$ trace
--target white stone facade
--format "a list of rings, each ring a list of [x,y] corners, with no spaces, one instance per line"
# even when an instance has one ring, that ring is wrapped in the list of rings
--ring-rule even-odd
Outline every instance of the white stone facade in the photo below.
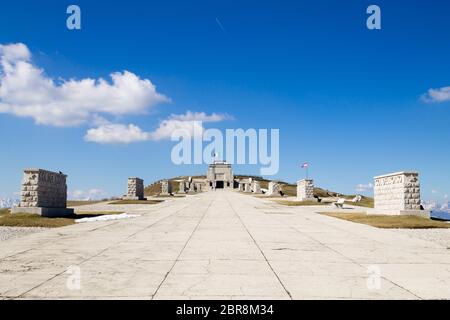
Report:
[[[408,215],[429,215],[428,211],[421,210],[420,185],[418,172],[398,172],[375,177],[374,178],[374,193],[375,209],[374,213],[381,213],[391,215],[399,215],[403,214]]]
[[[297,200],[300,201],[307,201],[316,200],[314,197],[314,183],[312,179],[302,179],[297,182]]]
[[[209,165],[206,177],[206,181],[208,186],[212,189],[217,188],[233,188],[234,182],[234,177],[231,165],[223,161],[214,161],[214,164]]]

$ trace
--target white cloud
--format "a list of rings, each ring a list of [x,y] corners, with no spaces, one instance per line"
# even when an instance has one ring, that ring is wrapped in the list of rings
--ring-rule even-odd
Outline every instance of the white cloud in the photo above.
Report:
[[[172,133],[178,130],[182,130],[187,133],[194,138],[198,138],[202,137],[204,129],[202,122],[198,121],[184,121],[180,120],[168,119],[169,120],[164,120],[160,122],[159,126],[154,132],[150,133],[151,139],[155,141],[163,140],[171,138]]]
[[[369,184],[358,184],[355,189],[358,192],[365,192],[370,190],[373,189],[373,184],[371,183],[367,183]]]
[[[213,122],[218,122],[231,119],[233,118],[230,115],[226,114],[221,114],[213,113],[209,115],[204,112],[194,112],[188,111],[184,114],[173,114],[170,116],[168,120],[192,121]]]
[[[157,129],[152,132],[146,132],[134,124],[125,125],[121,124],[113,124],[108,122],[102,118],[97,119],[98,124],[98,128],[89,129],[85,136],[85,140],[91,142],[95,142],[103,144],[126,144],[150,140],[155,141],[166,140],[170,139],[173,132],[177,130],[183,130],[188,133],[194,138],[201,137],[204,131],[203,123],[212,122],[217,122],[233,118],[228,115],[213,113],[209,115],[203,112],[193,112],[189,111],[184,114],[173,114],[168,118],[161,121]]]
[[[421,97],[422,100],[428,103],[439,103],[443,102],[450,101],[450,86],[446,87],[444,87],[436,89],[429,89],[428,92]]]
[[[127,144],[135,142],[144,141],[149,140],[150,134],[144,131],[137,126],[133,124],[126,125],[120,124],[107,124],[99,126],[98,128],[93,128],[88,130],[84,138],[86,141],[99,143],[102,144]]]
[[[192,137],[197,138],[202,136],[204,130],[203,123],[214,122],[218,122],[231,119],[233,118],[227,114],[221,114],[213,113],[209,115],[204,112],[194,112],[188,111],[184,114],[172,114],[169,118],[164,120],[160,122],[159,127],[155,131],[150,134],[152,140],[157,140],[170,139],[173,132],[177,130],[183,130],[189,133]]]
[[[110,73],[111,82],[101,78],[97,79],[87,78],[78,80],[74,79],[56,81],[45,75],[44,71],[31,63],[31,54],[26,45],[19,43],[18,44],[0,45],[0,112],[13,114],[22,117],[31,117],[39,124],[58,126],[74,126],[94,120],[100,114],[116,116],[130,114],[143,114],[157,104],[170,101],[167,97],[157,92],[156,88],[150,80],[140,78],[135,74],[128,71]]]

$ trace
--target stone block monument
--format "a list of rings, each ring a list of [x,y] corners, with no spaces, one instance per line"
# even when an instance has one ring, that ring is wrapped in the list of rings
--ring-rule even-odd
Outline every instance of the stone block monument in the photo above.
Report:
[[[27,213],[36,214],[47,217],[54,217],[65,216],[73,214],[75,210],[67,208],[67,187],[66,180],[67,176],[61,172],[57,173],[41,169],[35,169],[33,168],[24,170],[21,192],[21,200],[19,206],[12,208],[11,213]]]
[[[297,182],[297,200],[300,201],[318,201],[314,196],[314,184],[312,179],[302,179]]]
[[[268,185],[268,191],[267,195],[271,196],[272,195],[279,195],[279,193],[281,189],[281,187],[279,183],[275,181],[270,181]]]
[[[172,191],[170,181],[166,179],[161,181],[161,195],[171,195]]]
[[[418,172],[398,172],[374,177],[374,200],[375,202],[373,214],[400,215],[416,215],[426,217],[430,217],[429,211],[421,210],[420,185]]]
[[[260,194],[262,193],[260,183],[259,181],[255,181],[254,180],[252,189],[253,193]]]
[[[251,192],[251,184],[249,182],[245,182],[247,183],[244,183],[244,192],[249,193]]]
[[[129,179],[128,177],[127,195],[122,198],[125,200],[144,200],[144,180],[141,179],[136,177],[130,177]]]

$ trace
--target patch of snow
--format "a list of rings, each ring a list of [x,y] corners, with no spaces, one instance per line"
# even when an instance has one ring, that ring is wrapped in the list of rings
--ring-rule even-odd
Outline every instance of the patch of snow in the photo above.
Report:
[[[132,218],[140,216],[141,215],[135,214],[122,213],[122,214],[103,215],[95,217],[91,217],[87,218],[76,219],[75,222],[80,223],[86,222],[103,221],[116,220]]]

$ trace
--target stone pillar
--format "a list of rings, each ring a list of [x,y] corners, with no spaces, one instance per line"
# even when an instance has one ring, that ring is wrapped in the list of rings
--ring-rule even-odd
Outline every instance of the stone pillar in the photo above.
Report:
[[[136,177],[130,177],[129,179],[128,177],[128,182],[127,195],[122,199],[127,200],[143,200],[144,198],[144,180],[141,179]]]
[[[374,193],[375,209],[373,213],[377,214],[396,215],[417,215],[427,217],[431,216],[430,215],[429,211],[421,210],[420,187],[419,176],[417,172],[398,172],[375,177],[374,178]]]
[[[182,181],[180,181],[179,184],[179,189],[178,193],[186,193],[186,189],[185,188],[186,184],[184,180]]]
[[[26,213],[37,214],[48,217],[65,216],[75,213],[73,209],[67,209],[67,187],[66,180],[67,176],[61,173],[57,173],[41,169],[25,169],[24,172],[21,191],[21,201],[18,207],[12,208],[11,213]]]
[[[172,192],[170,182],[167,180],[162,180],[161,183],[161,195],[170,195]]]
[[[312,179],[302,179],[297,182],[297,200],[300,201],[317,201],[317,200],[314,196],[314,184]]]
[[[280,187],[279,183],[275,181],[270,181],[268,185],[268,193],[267,193],[269,196],[274,195],[279,195]]]
[[[249,184],[248,182],[244,184],[244,192],[249,193],[251,192],[251,187],[250,182]]]
[[[193,182],[190,182],[189,187],[189,192],[195,192],[195,187]]]
[[[254,181],[253,184],[253,188],[252,188],[254,193],[259,194],[261,194],[262,193],[260,185],[260,182],[258,181]]]

